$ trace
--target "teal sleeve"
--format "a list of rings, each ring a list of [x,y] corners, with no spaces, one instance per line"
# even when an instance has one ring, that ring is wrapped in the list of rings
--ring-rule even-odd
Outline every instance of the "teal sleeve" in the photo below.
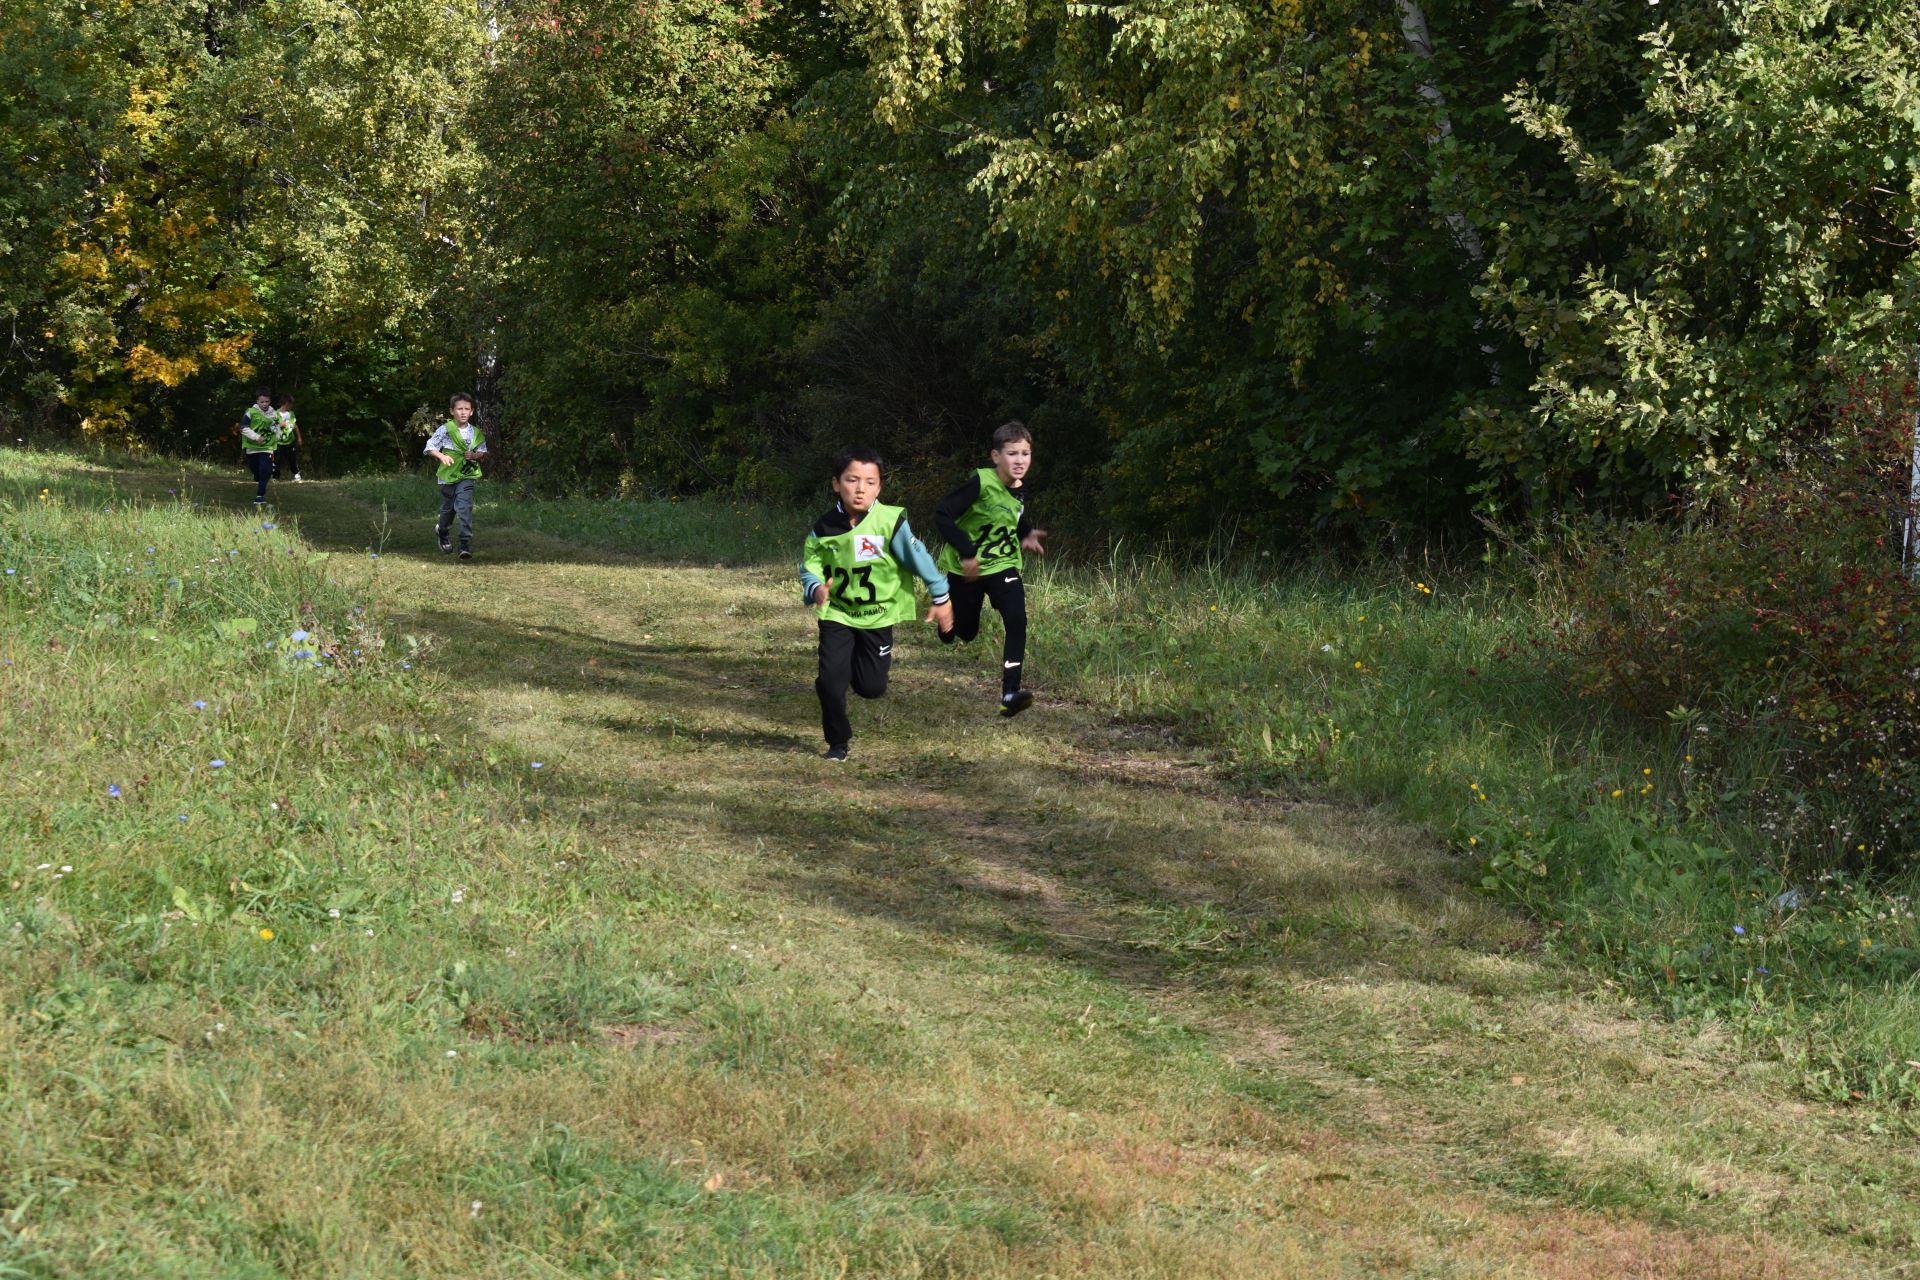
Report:
[[[804,545],[800,576],[803,594],[803,603],[811,604],[815,588],[824,585],[824,565],[816,538],[809,536]]]
[[[926,583],[935,605],[946,602],[950,592],[948,581],[944,573],[939,569],[931,555],[913,533],[907,519],[904,515],[896,526],[889,548],[895,559],[906,566]]]

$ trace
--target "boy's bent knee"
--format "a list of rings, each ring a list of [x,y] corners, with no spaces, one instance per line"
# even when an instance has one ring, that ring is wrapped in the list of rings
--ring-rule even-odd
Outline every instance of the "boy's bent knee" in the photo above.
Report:
[[[888,678],[883,674],[876,679],[856,679],[852,686],[854,692],[863,699],[874,700],[884,696],[888,688]]]

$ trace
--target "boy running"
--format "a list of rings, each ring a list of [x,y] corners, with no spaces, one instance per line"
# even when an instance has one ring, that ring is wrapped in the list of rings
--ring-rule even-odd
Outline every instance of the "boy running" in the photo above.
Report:
[[[1044,555],[1045,529],[1035,529],[1026,514],[1024,478],[1032,464],[1032,436],[1023,423],[1011,420],[994,431],[990,456],[994,466],[977,470],[936,507],[936,524],[944,542],[938,566],[949,574],[961,574],[952,589],[954,624],[941,632],[942,643],[970,642],[978,636],[983,602],[989,599],[1005,625],[1001,716],[1013,717],[1032,705],[1033,693],[1022,688],[1026,625],[1022,550]]]
[[[476,405],[470,395],[459,393],[451,397],[449,404],[452,417],[435,431],[422,452],[438,461],[437,478],[442,498],[436,529],[440,552],[451,553],[455,548],[450,539],[452,521],[457,514],[459,522],[458,554],[461,560],[471,559],[472,507],[475,483],[482,473],[477,461],[487,455],[486,441],[479,427],[472,422]]]
[[[283,467],[296,483],[302,480],[299,469],[299,451],[301,437],[294,409],[294,402],[292,396],[282,396],[277,417],[279,422],[275,458],[275,476],[280,476]]]
[[[264,389],[257,392],[255,403],[247,408],[241,430],[245,463],[257,486],[254,505],[265,505],[268,484],[274,473],[274,451],[279,439],[279,419],[272,409],[271,393]]]
[[[913,619],[916,598],[907,571],[926,582],[933,602],[925,618],[944,630],[953,626],[947,580],[911,530],[903,508],[878,504],[882,468],[878,454],[866,447],[848,448],[835,463],[831,486],[839,501],[814,526],[805,542],[800,578],[805,602],[820,609],[817,691],[829,761],[846,761],[852,733],[846,705],[849,686],[864,699],[877,699],[886,693],[895,624]]]

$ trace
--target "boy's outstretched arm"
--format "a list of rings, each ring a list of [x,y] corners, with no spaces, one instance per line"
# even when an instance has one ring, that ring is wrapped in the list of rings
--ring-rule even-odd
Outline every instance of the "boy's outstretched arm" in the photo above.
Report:
[[[908,519],[903,515],[896,527],[888,548],[896,560],[905,565],[927,585],[932,601],[925,620],[934,622],[943,633],[952,629],[952,609],[948,580],[922,542],[913,534]]]
[[[825,567],[819,540],[810,535],[804,544],[800,578],[803,595],[803,603],[816,606],[825,604],[827,600],[829,571]]]

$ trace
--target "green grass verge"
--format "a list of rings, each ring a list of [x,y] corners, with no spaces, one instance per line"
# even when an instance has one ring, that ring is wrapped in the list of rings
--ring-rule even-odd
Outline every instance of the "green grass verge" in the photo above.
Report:
[[[386,515],[320,483],[276,490],[276,517],[245,508],[246,485],[216,474],[0,451],[0,707],[0,873],[0,1272],[37,1276],[697,1276],[1846,1275],[1903,1264],[1920,1240],[1909,1116],[1894,1107],[1808,1105],[1804,1075],[1733,1049],[1711,1021],[1640,1019],[1619,993],[1542,954],[1544,932],[1471,883],[1453,826],[1454,848],[1368,807],[1300,801],[1307,788],[1378,786],[1305,737],[1320,715],[1393,688],[1384,644],[1322,671],[1285,659],[1282,624],[1343,618],[1355,599],[1148,564],[1039,582],[1038,684],[1081,691],[1008,724],[991,715],[998,655],[904,638],[892,696],[858,708],[856,761],[832,768],[815,757],[809,618],[795,602],[784,517],[763,517],[772,560],[738,567],[685,512],[599,512],[580,546],[533,531],[503,502],[467,566],[431,549],[432,488],[392,489]],[[1868,1021],[1831,1002],[1809,1044],[1846,1048]],[[1433,800],[1475,816],[1508,795],[1492,770],[1472,777],[1494,800]],[[1452,634],[1424,596],[1400,604],[1410,625]],[[1201,738],[1232,765],[1234,786],[1193,761]],[[1435,743],[1403,729],[1409,777]],[[1885,989],[1859,982],[1855,998],[1890,1018]]]
[[[1290,792],[1309,787],[1383,805],[1436,831],[1477,866],[1482,889],[1521,904],[1546,926],[1549,948],[1578,958],[1664,1013],[1725,1020],[1799,1070],[1808,1090],[1822,1097],[1920,1101],[1920,1025],[1910,1015],[1920,995],[1920,948],[1911,877],[1869,885],[1832,877],[1796,884],[1773,870],[1767,833],[1722,820],[1721,793],[1751,794],[1774,784],[1765,742],[1710,742],[1696,733],[1625,722],[1575,695],[1555,669],[1544,602],[1495,574],[1319,572],[1117,555],[1109,565],[1051,573],[1039,581],[1038,670],[1057,669],[1078,693],[1127,716],[1162,720],[1218,750],[1245,784]]]

